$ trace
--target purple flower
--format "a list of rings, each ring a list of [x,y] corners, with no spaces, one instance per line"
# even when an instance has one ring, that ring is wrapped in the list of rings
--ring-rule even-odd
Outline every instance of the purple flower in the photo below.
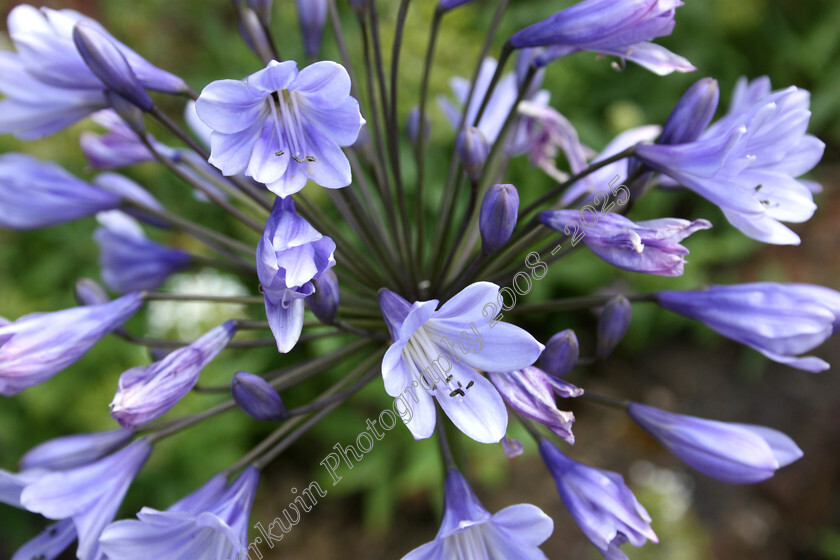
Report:
[[[808,92],[792,87],[785,90],[767,94],[749,104],[746,96],[739,97],[733,111],[711,126],[697,141],[671,145],[639,145],[635,155],[651,168],[664,174],[719,206],[730,223],[753,239],[772,244],[799,244],[800,238],[780,222],[804,222],[812,216],[816,208],[810,188],[794,178],[810,171],[822,157],[825,144],[806,133],[810,116]]]
[[[312,282],[314,289],[314,293],[305,299],[306,304],[319,321],[326,324],[332,324],[336,316],[340,301],[340,293],[337,275],[330,267],[319,276],[313,279]]]
[[[208,332],[191,344],[173,351],[162,359],[147,366],[140,366],[129,369],[120,376],[119,387],[110,406],[112,417],[124,427],[133,429],[161,417],[192,389],[198,379],[202,369],[207,366],[232,338],[236,330],[234,322],[230,321]]]
[[[758,482],[772,477],[779,468],[789,465],[800,458],[803,454],[796,444],[786,435],[776,430],[761,426],[716,421],[668,412],[632,402],[626,409],[631,418],[670,451],[690,466],[711,477],[724,482],[736,484],[746,484]]]
[[[618,295],[611,298],[603,307],[598,317],[598,335],[597,356],[602,359],[607,357],[621,341],[629,326],[632,315],[632,308],[628,299],[622,295]]]
[[[52,226],[95,214],[100,211],[114,209],[121,204],[121,196],[93,186],[76,178],[55,163],[41,162],[27,155],[16,153],[0,154],[0,226],[17,230],[26,230]]]
[[[678,0],[627,0],[620,2],[613,0],[585,0],[514,34],[508,42],[513,48],[548,47],[547,51],[535,59],[536,66],[543,66],[560,57],[584,50],[615,56],[632,61],[660,75],[668,74],[674,71],[684,72],[696,70],[687,60],[650,41],[656,38],[668,35],[673,31],[675,9],[684,4]]]
[[[109,303],[77,307],[50,313],[35,313],[21,317],[13,323],[0,327],[0,394],[10,396],[46,381],[54,375],[76,361],[104,336],[127,321],[144,303],[139,293],[131,293]]]
[[[319,277],[329,268],[335,265],[334,257],[335,243],[315,230],[306,220],[298,215],[291,197],[276,200],[271,214],[266,224],[265,232],[257,247],[257,269],[265,300],[266,315],[280,352],[285,353],[293,348],[301,334],[304,312],[304,298],[312,295],[315,289],[312,280]]]
[[[27,484],[20,496],[22,506],[28,510],[56,520],[72,518],[78,535],[77,556],[79,560],[98,560],[102,554],[98,540],[102,531],[113,519],[131,482],[146,461],[151,451],[151,446],[147,439],[141,439],[117,452],[92,463],[66,470],[50,472]]]
[[[469,437],[483,443],[496,443],[505,435],[507,416],[503,400],[490,381],[476,371],[507,372],[530,366],[538,357],[544,346],[524,330],[510,324],[494,321],[495,313],[491,315],[489,325],[485,308],[497,300],[499,286],[486,282],[478,282],[467,287],[438,308],[438,300],[410,303],[387,289],[380,290],[380,308],[392,334],[393,342],[383,358],[382,370],[386,393],[399,399],[410,392],[414,402],[408,401],[415,412],[406,424],[416,440],[432,436],[436,421],[434,397],[452,422]]]
[[[149,556],[163,560],[199,559],[213,560],[234,559],[243,553],[247,545],[248,520],[259,480],[259,471],[254,467],[248,467],[231,485],[225,485],[225,476],[219,475],[212,478],[201,488],[166,511],[159,511],[145,506],[137,515],[138,520],[123,520],[110,524],[102,533],[100,543],[106,556],[115,560],[146,560]]]
[[[470,126],[466,126],[458,133],[456,144],[457,151],[466,172],[471,181],[477,181],[480,177],[490,150],[490,146],[481,131],[477,128]]]
[[[340,147],[353,145],[365,120],[361,116],[357,100],[350,96],[350,79],[346,70],[339,64],[327,61],[315,63],[299,71],[294,61],[279,62],[273,61],[265,68],[251,75],[245,81],[229,80],[215,81],[205,87],[196,103],[196,109],[201,120],[212,129],[210,162],[228,176],[243,173],[266,186],[281,197],[300,191],[309,179],[325,188],[342,188],[351,183],[350,164]]]
[[[125,446],[133,438],[133,434],[130,430],[118,429],[113,431],[85,434],[78,434],[56,438],[43,443],[35,447],[26,453],[20,461],[20,468],[24,470],[42,469],[51,470],[65,470],[91,463]]]
[[[437,6],[437,11],[441,12],[445,12],[469,3],[474,0],[440,0]]]
[[[90,166],[96,169],[116,169],[153,160],[154,156],[142,142],[136,133],[112,110],[104,110],[93,114],[91,118],[107,130],[106,134],[99,134],[89,131],[84,131],[80,136],[80,146],[86,157]],[[149,138],[158,150],[165,151],[166,147],[156,142]]]
[[[304,49],[308,57],[312,57],[316,56],[320,48],[324,27],[326,21],[328,5],[326,0],[296,0],[298,15],[298,19],[304,41]]]
[[[527,117],[526,122],[528,133],[528,145],[527,150],[531,164],[541,169],[552,178],[559,182],[565,182],[570,176],[557,168],[556,163],[559,152],[563,152],[572,173],[578,173],[587,167],[587,159],[592,157],[591,150],[582,144],[574,127],[565,117],[550,106],[541,105],[528,101],[522,101],[518,107],[519,113]]]
[[[100,248],[100,262],[103,282],[111,289],[119,293],[156,289],[173,273],[190,265],[191,255],[182,251],[165,247],[148,239],[139,224],[129,216],[119,211],[112,211],[98,214],[97,218],[102,226],[94,232],[94,237]]]
[[[481,558],[535,560],[546,560],[545,554],[538,548],[553,532],[553,521],[541,509],[529,504],[519,504],[507,507],[494,514],[484,508],[461,473],[454,468],[448,472],[445,484],[443,520],[435,540],[419,547],[404,556],[402,560],[467,560]]]
[[[468,97],[470,90],[470,81],[461,77],[454,77],[449,81],[458,105],[443,96],[438,96],[438,102],[446,117],[455,130],[461,125],[463,106],[468,103],[465,125],[473,126],[483,99],[488,89],[497,65],[496,59],[486,58],[482,63],[472,96]],[[496,85],[477,127],[491,146],[496,140],[509,113],[513,110],[518,95],[519,85],[517,76],[511,72],[503,76]],[[507,151],[513,155],[527,151],[529,137],[527,120],[520,118],[515,123],[508,138]],[[545,90],[539,90],[525,99],[538,106],[548,105],[550,94]],[[540,84],[535,81],[532,90],[538,88]]]
[[[699,80],[688,89],[675,106],[664,126],[661,135],[657,140],[657,144],[678,144],[696,141],[702,135],[711,122],[718,105],[719,97],[719,89],[718,82],[710,77]]]
[[[583,391],[563,381],[553,378],[538,368],[529,366],[520,370],[504,373],[490,373],[489,378],[509,406],[525,417],[536,421],[546,426],[559,437],[572,444],[576,441],[571,429],[575,418],[573,413],[559,410],[556,405],[555,394],[565,397],[576,397],[582,395]]]
[[[616,473],[587,466],[569,458],[548,440],[542,439],[539,444],[541,456],[554,477],[560,497],[580,528],[605,557],[611,560],[626,560],[627,556],[618,547],[627,542],[637,547],[643,546],[647,540],[659,542],[650,525],[651,519],[644,507],[639,503],[620,475]]]
[[[679,314],[701,321],[720,334],[755,349],[774,361],[807,371],[818,372],[830,368],[829,364],[814,356],[796,357],[822,344],[833,332],[833,327],[837,319],[832,307],[837,301],[827,303],[818,291],[803,289],[803,285],[790,285],[765,282],[725,286],[711,286],[705,290],[681,292],[677,291],[663,291],[657,293],[657,301],[663,307]]]
[[[80,21],[104,38],[115,51],[124,58],[128,67],[143,88],[170,93],[181,93],[187,89],[186,84],[179,78],[155,67],[112,36],[95,21],[72,10],[37,9],[24,3],[11,10],[8,19],[9,33],[17,53],[3,53],[0,63],[0,90],[7,98],[0,103],[0,132],[14,132],[19,138],[32,139],[48,135],[61,129],[97,110],[108,106],[103,82],[86,64],[76,47],[72,37],[74,25]]]
[[[682,219],[668,218],[646,221],[636,223],[621,215],[609,212],[599,216],[596,208],[589,218],[582,218],[584,212],[575,210],[543,211],[539,216],[543,224],[560,232],[570,223],[579,223],[583,219],[597,220],[592,227],[583,222],[584,231],[583,242],[589,249],[606,262],[624,270],[664,276],[682,276],[686,261],[684,257],[690,252],[678,243],[697,230],[710,228],[712,223],[702,219],[691,222]]]

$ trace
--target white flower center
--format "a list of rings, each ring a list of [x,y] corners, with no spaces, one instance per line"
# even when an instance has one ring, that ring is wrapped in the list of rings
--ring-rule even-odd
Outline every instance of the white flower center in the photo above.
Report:
[[[482,525],[479,524],[446,538],[449,546],[445,547],[447,557],[456,560],[486,560],[493,557],[488,549],[487,544],[482,534]]]
[[[447,395],[451,398],[465,397],[468,389],[475,383],[471,380],[465,387],[450,371],[454,365],[452,354],[438,343],[432,341],[432,337],[438,338],[434,332],[422,325],[411,336],[401,352],[413,379],[422,386],[439,397]],[[445,367],[440,364],[444,361]]]
[[[290,157],[299,163],[310,162],[315,162],[316,158],[308,153],[308,146],[307,137],[304,130],[302,113],[298,99],[299,93],[283,89],[267,99],[277,135],[278,143],[282,147],[288,148],[290,152]],[[284,154],[283,148],[275,154],[279,156]]]

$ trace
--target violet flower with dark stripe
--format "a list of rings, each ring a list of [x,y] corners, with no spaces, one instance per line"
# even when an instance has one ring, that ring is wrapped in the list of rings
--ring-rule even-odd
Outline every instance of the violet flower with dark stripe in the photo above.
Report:
[[[504,322],[494,322],[490,328],[484,308],[488,302],[495,302],[500,287],[488,282],[479,282],[468,286],[438,308],[439,300],[409,302],[390,290],[380,289],[380,308],[394,340],[383,358],[382,371],[386,393],[396,398],[411,389],[413,415],[406,425],[417,440],[431,437],[436,424],[435,399],[454,424],[469,437],[483,443],[496,443],[504,437],[507,424],[507,414],[503,400],[491,382],[475,370],[490,372],[507,372],[527,367],[536,361],[544,347],[523,329]]]
[[[657,293],[657,301],[662,307],[690,318],[701,321],[720,334],[755,349],[774,361],[810,372],[820,372],[831,367],[823,360],[813,356],[799,357],[798,355],[814,349],[831,336],[836,321],[837,299],[827,300],[817,291],[811,290],[807,285],[797,284],[790,285],[767,282],[724,286],[711,286],[707,289],[696,291],[662,291]]]
[[[233,560],[240,557],[246,550],[247,543],[248,521],[259,481],[259,470],[252,466],[245,469],[235,481],[228,485],[223,474],[213,477],[199,489],[165,511],[144,507],[137,514],[137,520],[121,520],[106,526],[99,542],[106,557],[116,560],[144,560],[152,557],[162,560],[203,559]]]
[[[150,455],[152,447],[147,439],[141,439],[118,451],[92,463],[65,470],[49,472],[26,485],[20,496],[21,505],[29,511],[41,514],[50,519],[61,520],[71,518],[78,534],[77,559],[82,560],[99,560],[102,556],[99,540],[102,531],[114,518],[131,483]]]
[[[46,227],[93,215],[98,212],[117,208],[122,201],[119,195],[91,185],[75,177],[56,164],[49,162],[41,162],[28,155],[16,153],[0,154],[0,227],[17,230],[28,230]]]
[[[711,223],[703,219],[693,221],[671,218],[634,222],[619,214],[607,213],[599,217],[597,211],[589,213],[596,222],[592,227],[584,224],[583,243],[594,253],[606,262],[624,270],[664,276],[680,276],[684,273],[685,256],[690,252],[679,242],[698,230],[712,228]],[[560,232],[570,223],[580,223],[582,211],[576,210],[541,211],[540,219],[543,224]]]
[[[234,321],[229,321],[205,334],[190,345],[175,350],[159,361],[146,366],[140,366],[129,369],[120,376],[118,389],[110,406],[112,417],[124,427],[132,429],[152,421],[162,416],[170,409],[194,387],[203,368],[207,366],[229,342],[235,333],[236,327]]]
[[[684,72],[696,70],[687,60],[650,41],[656,38],[671,34],[675,24],[674,18],[676,8],[684,4],[678,0],[626,0],[619,2],[612,0],[585,0],[514,34],[508,42],[513,48],[548,47],[546,51],[535,59],[534,65],[543,66],[558,58],[577,52],[586,50],[619,57],[623,60],[630,60],[660,75],[668,74],[674,71]]]
[[[587,466],[564,455],[556,446],[546,439],[542,439],[539,444],[541,456],[554,477],[561,499],[583,532],[608,560],[626,560],[628,556],[618,548],[629,541],[635,547],[642,547],[647,541],[658,542],[657,537],[650,526],[651,518],[624,482],[623,477],[616,473]]]
[[[329,61],[317,62],[299,71],[294,61],[272,62],[265,68],[251,75],[244,81],[226,79],[213,82],[204,88],[196,103],[196,109],[201,120],[212,129],[210,162],[227,176],[243,173],[282,197],[299,192],[309,179],[322,187],[334,189],[348,186],[351,181],[350,163],[340,147],[353,145],[365,120],[361,116],[358,101],[350,95],[350,79],[346,70],[339,64]]]
[[[708,476],[727,483],[744,484],[759,482],[773,476],[778,469],[792,463],[804,455],[790,437],[776,430],[762,426],[714,421],[696,417],[668,412],[637,403],[631,403],[626,410],[631,418],[670,451],[690,466]]]
[[[494,514],[484,508],[461,473],[455,469],[450,469],[446,478],[444,497],[444,511],[440,529],[434,540],[409,552],[402,560],[468,560],[481,558],[531,560],[547,560],[547,556],[537,547],[551,536],[554,526],[552,519],[537,507],[529,504],[519,504],[507,507]]]
[[[573,445],[575,440],[572,429],[575,418],[572,412],[558,410],[554,394],[564,398],[577,397],[583,394],[582,390],[569,383],[548,375],[538,368],[530,366],[519,370],[505,373],[490,373],[489,378],[509,406],[523,416],[546,426],[559,437]]]
[[[113,211],[98,214],[97,218],[101,225],[94,233],[94,240],[98,243],[100,250],[100,263],[102,270],[102,279],[106,286],[119,293],[126,293],[132,291],[152,290],[160,286],[172,274],[187,267],[190,263],[191,256],[183,251],[166,247],[148,239],[139,223],[128,215],[118,211]]]
[[[292,197],[277,199],[266,225],[265,231],[257,246],[257,270],[265,301],[266,316],[280,352],[285,353],[291,350],[297,342],[302,331],[304,310],[304,299],[313,295],[315,289],[312,280],[321,276],[326,270],[335,265],[334,252],[336,247],[334,242],[317,231],[305,219],[298,215]]]
[[[5,326],[0,326],[0,394],[7,396],[14,395],[28,388],[44,382],[79,359],[104,336],[127,321],[144,303],[139,293],[131,293],[108,303],[71,308],[51,313],[35,313],[24,316]]]

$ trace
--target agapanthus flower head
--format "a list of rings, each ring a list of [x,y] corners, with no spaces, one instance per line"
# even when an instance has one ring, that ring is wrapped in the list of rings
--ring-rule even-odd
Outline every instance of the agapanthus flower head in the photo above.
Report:
[[[610,560],[626,560],[627,556],[618,547],[628,542],[640,548],[647,541],[659,542],[650,525],[651,519],[644,507],[640,504],[619,474],[587,466],[568,457],[547,439],[542,439],[539,445],[541,456],[554,477],[561,499],[581,529],[604,556]]]
[[[684,273],[685,257],[689,252],[680,242],[696,231],[711,228],[711,223],[703,219],[691,221],[673,218],[667,218],[638,222],[634,222],[620,214],[608,213],[598,216],[598,211],[589,210],[588,220],[596,220],[595,224],[583,231],[583,243],[594,253],[607,262],[619,268],[630,271],[665,276],[680,276]],[[543,224],[562,233],[571,222],[578,223],[582,218],[582,210],[559,210],[557,211],[545,211],[540,214],[540,219]]]
[[[455,469],[450,469],[445,482],[443,519],[436,539],[404,555],[403,560],[466,560],[478,558],[537,560],[546,560],[545,554],[538,548],[553,532],[553,521],[541,509],[529,504],[519,504],[505,508],[492,515],[482,505],[461,473]]]
[[[335,265],[334,253],[335,243],[315,230],[305,219],[298,215],[291,197],[275,201],[272,213],[267,222],[265,231],[257,247],[257,270],[265,301],[266,315],[280,352],[288,352],[296,344],[302,329],[304,309],[304,298],[313,295],[315,288],[311,280],[319,277],[329,268]]]
[[[121,197],[113,193],[91,185],[75,177],[56,164],[49,162],[41,162],[28,155],[16,153],[0,154],[0,226],[17,230],[27,230],[51,226],[92,215],[98,212],[117,208],[121,202]]]
[[[422,301],[411,304],[387,288],[380,291],[380,308],[393,336],[393,342],[383,358],[382,371],[386,392],[396,399],[410,388],[414,400],[410,401],[414,414],[406,425],[416,439],[431,437],[436,424],[435,399],[454,424],[469,437],[484,443],[496,443],[505,435],[507,416],[503,400],[490,381],[478,372],[509,372],[526,367],[535,362],[544,347],[523,329],[503,322],[496,322],[490,327],[484,306],[497,301],[499,286],[486,282],[479,282],[466,287],[438,308],[438,300]]]
[[[152,241],[146,237],[138,222],[129,216],[119,211],[113,211],[98,214],[97,218],[101,225],[93,235],[100,248],[100,262],[103,282],[111,289],[119,293],[126,293],[132,291],[152,290],[158,287],[172,274],[187,267],[191,261],[191,256],[186,252],[166,247]]]
[[[246,550],[248,522],[259,479],[259,471],[253,467],[247,467],[233,483],[226,485],[224,476],[217,475],[188,497],[175,504],[165,512],[146,507],[137,513],[137,520],[122,520],[111,524],[103,530],[100,542],[104,553],[115,560],[138,560],[153,557],[163,560],[177,560],[189,558],[212,560],[234,560]]]
[[[104,336],[127,321],[144,303],[139,293],[131,293],[109,303],[77,307],[50,313],[35,313],[21,317],[12,323],[0,327],[0,394],[9,396],[44,382],[79,359]]]
[[[508,42],[513,48],[548,47],[535,61],[536,66],[543,66],[560,57],[586,50],[619,57],[623,60],[630,60],[660,75],[664,75],[676,71],[683,72],[696,70],[687,60],[652,42],[656,38],[669,35],[675,26],[674,16],[676,8],[684,4],[678,0],[631,0],[619,2],[612,0],[584,0],[514,34]]]
[[[350,96],[350,79],[346,70],[339,64],[329,61],[317,62],[299,71],[294,61],[277,62],[272,60],[266,68],[251,75],[244,81],[232,80],[215,81],[205,87],[196,103],[196,109],[201,120],[212,129],[210,162],[227,175],[245,174],[282,197],[300,191],[309,179],[325,188],[344,188],[351,183],[350,164],[340,147],[354,144],[364,122],[356,99]]]
[[[43,443],[31,449],[21,458],[19,467],[23,470],[37,469],[54,470],[64,470],[88,464],[100,459],[121,448],[133,439],[133,434],[130,430],[119,429],[110,431],[86,434],[78,434],[56,438]]]
[[[21,494],[21,504],[26,509],[52,519],[60,520],[72,518],[78,537],[77,559],[82,560],[99,560],[102,556],[99,540],[102,531],[113,519],[129,486],[150,455],[152,447],[147,439],[141,439],[114,453],[91,463],[65,470],[48,472],[24,488]]]
[[[110,406],[112,417],[125,428],[135,428],[161,417],[192,389],[196,383],[203,368],[207,366],[229,342],[235,333],[236,327],[234,321],[229,321],[205,334],[190,345],[175,350],[162,359],[147,366],[137,366],[126,371],[120,376],[118,389]]]
[[[719,206],[730,223],[753,239],[772,244],[799,244],[799,237],[781,222],[804,222],[812,216],[816,208],[810,188],[795,179],[813,168],[823,155],[824,143],[806,133],[810,116],[808,92],[792,87],[762,97],[737,113],[731,114],[711,126],[697,141],[672,145],[639,145],[635,155],[649,167],[664,174]]]
[[[772,477],[779,468],[789,465],[804,455],[791,438],[776,430],[762,426],[722,422],[669,412],[633,402],[626,409],[630,417],[669,450],[690,466],[707,475],[720,481],[737,484],[755,483]]]
[[[558,410],[554,395],[566,397],[575,397],[581,395],[583,391],[563,381],[554,378],[538,368],[530,366],[517,371],[502,373],[490,373],[489,378],[509,406],[523,416],[529,418],[546,426],[559,437],[572,444],[576,441],[571,429],[575,418],[572,412]]]
[[[181,93],[188,90],[186,84],[179,78],[154,66],[112,36],[97,22],[73,10],[37,9],[25,3],[13,8],[8,17],[9,34],[16,49],[16,53],[4,53],[0,67],[0,89],[7,98],[0,103],[0,132],[13,132],[25,139],[37,138],[57,131],[97,110],[109,106],[104,92],[107,86],[87,65],[74,44],[73,31],[75,25],[80,22],[108,42],[110,52],[118,54],[126,64],[122,69],[129,68],[142,88],[170,93]]]
[[[829,368],[829,364],[814,356],[798,357],[798,355],[813,349],[833,334],[833,327],[837,319],[831,303],[825,303],[819,292],[803,289],[801,285],[790,285],[767,282],[734,285],[719,285],[696,291],[662,291],[657,293],[657,301],[663,307],[679,314],[701,321],[720,334],[755,349],[774,361],[807,371],[818,372]]]

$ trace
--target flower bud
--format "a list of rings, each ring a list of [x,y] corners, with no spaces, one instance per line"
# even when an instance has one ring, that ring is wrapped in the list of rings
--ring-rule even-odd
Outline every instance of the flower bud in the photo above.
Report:
[[[425,147],[428,142],[430,134],[431,123],[427,115],[424,118],[422,139],[419,139],[420,135],[420,110],[419,106],[414,106],[409,112],[406,123],[406,134],[412,146],[417,147],[419,141],[421,149]]]
[[[547,342],[546,347],[540,357],[540,366],[542,370],[556,377],[563,377],[568,374],[579,358],[579,346],[577,338],[574,332],[570,328],[556,334]]]
[[[473,181],[477,181],[481,174],[486,160],[489,154],[490,147],[484,135],[477,127],[467,126],[459,133],[456,144],[457,151],[466,170],[468,177]]]
[[[323,323],[328,324],[332,323],[336,315],[340,300],[339,288],[337,276],[332,269],[327,269],[321,276],[311,281],[315,288],[315,292],[305,300],[309,308],[318,319]]]
[[[102,286],[95,281],[89,278],[80,278],[76,283],[74,288],[75,298],[80,305],[98,305],[110,302],[110,298]]]
[[[247,5],[255,12],[264,24],[268,24],[271,15],[273,0],[246,0]]]
[[[314,57],[319,51],[327,14],[327,0],[297,0],[298,19],[304,42],[304,49],[308,57]]]
[[[508,242],[516,225],[519,206],[518,192],[512,184],[497,184],[491,186],[485,195],[481,206],[479,220],[479,229],[482,240],[482,250],[488,254],[496,252]]]
[[[287,412],[277,391],[262,377],[244,371],[240,371],[235,374],[231,383],[231,391],[233,399],[244,412],[257,420],[270,421],[283,421],[287,416]]]
[[[698,139],[711,122],[717,107],[719,99],[719,91],[718,82],[711,78],[703,78],[692,85],[685,93],[674,108],[664,126],[662,133],[657,141],[657,144],[680,144],[692,142]]]
[[[110,39],[90,24],[82,21],[77,23],[73,30],[73,40],[81,56],[90,69],[103,83],[106,87],[115,92],[141,109],[147,111],[153,108],[154,103],[140,82],[123,54]]]
[[[622,295],[617,295],[608,301],[602,310],[598,320],[598,342],[597,355],[601,358],[605,358],[611,353],[621,340],[629,326],[631,318],[631,303]]]

